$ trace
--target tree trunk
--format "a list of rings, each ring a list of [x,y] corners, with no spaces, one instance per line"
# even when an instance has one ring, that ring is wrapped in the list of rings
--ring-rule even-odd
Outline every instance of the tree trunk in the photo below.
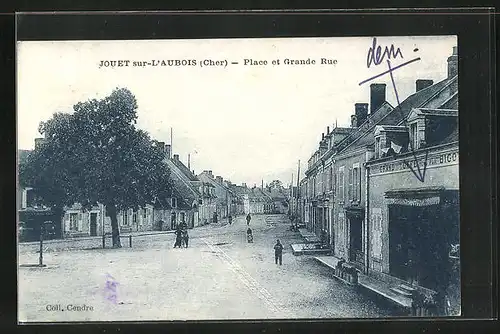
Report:
[[[118,223],[117,218],[117,212],[116,207],[114,203],[107,205],[108,214],[110,217],[111,222],[112,234],[113,248],[122,248],[120,239]]]

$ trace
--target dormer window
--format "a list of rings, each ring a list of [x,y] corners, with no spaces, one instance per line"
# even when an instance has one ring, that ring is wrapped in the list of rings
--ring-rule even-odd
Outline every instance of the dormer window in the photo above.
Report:
[[[177,208],[177,199],[175,198],[171,198],[171,207],[173,208]]]

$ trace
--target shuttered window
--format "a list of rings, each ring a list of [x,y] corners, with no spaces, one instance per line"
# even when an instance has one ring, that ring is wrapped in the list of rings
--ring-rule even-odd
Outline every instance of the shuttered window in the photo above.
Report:
[[[351,168],[349,168],[348,177],[348,196],[349,200],[352,200],[353,198],[353,169]]]
[[[340,202],[344,202],[345,200],[345,183],[344,170],[344,166],[343,166],[339,168],[339,193],[340,199],[339,197]]]

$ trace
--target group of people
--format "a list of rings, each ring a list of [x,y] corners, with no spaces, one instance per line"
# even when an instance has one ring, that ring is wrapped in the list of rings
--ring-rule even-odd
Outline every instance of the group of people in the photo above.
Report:
[[[177,226],[176,233],[176,238],[174,248],[187,248],[189,239],[187,223],[183,222]],[[275,263],[281,265],[282,265],[282,256],[283,246],[278,238],[278,240],[274,246],[275,256]],[[247,232],[247,239],[248,243],[253,243],[253,235],[252,228],[248,227]],[[250,213],[246,216],[247,226],[250,225],[251,217]],[[233,217],[229,216],[229,224],[233,223],[232,222],[232,218]]]
[[[187,225],[184,221],[182,223],[178,225],[175,234],[176,232],[176,238],[174,246],[174,248],[186,248],[188,247],[189,237],[187,229]]]

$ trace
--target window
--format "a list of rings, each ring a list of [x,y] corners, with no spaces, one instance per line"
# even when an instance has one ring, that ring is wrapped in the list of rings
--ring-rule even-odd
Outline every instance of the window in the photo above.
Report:
[[[70,230],[73,231],[78,231],[79,224],[78,223],[78,213],[70,213],[69,220],[70,218]]]
[[[349,168],[348,181],[348,198],[351,202],[353,199],[354,192],[353,189],[353,169],[351,168]]]
[[[418,149],[418,144],[419,144],[418,140],[417,123],[414,123],[410,125],[410,151],[411,149],[415,150]]]
[[[134,211],[132,217],[133,224],[135,224],[135,226],[138,222],[138,212],[136,211]]]
[[[358,164],[357,163],[354,167],[353,165],[352,174],[352,184],[353,182],[352,190],[352,195],[351,200],[356,201],[360,201],[361,195],[361,176],[360,169]]]
[[[129,223],[128,218],[128,213],[127,211],[123,211],[123,224],[124,226],[128,226]]]
[[[177,198],[171,198],[170,201],[170,205],[173,207],[171,208],[176,208],[177,206]]]
[[[340,202],[344,202],[345,198],[345,185],[344,170],[344,166],[343,166],[339,168],[339,193],[340,199],[339,197]]]
[[[180,214],[180,221],[181,223],[185,222],[185,214],[186,213],[182,212]]]
[[[143,210],[143,219],[146,220],[147,216],[147,210],[145,207]]]

